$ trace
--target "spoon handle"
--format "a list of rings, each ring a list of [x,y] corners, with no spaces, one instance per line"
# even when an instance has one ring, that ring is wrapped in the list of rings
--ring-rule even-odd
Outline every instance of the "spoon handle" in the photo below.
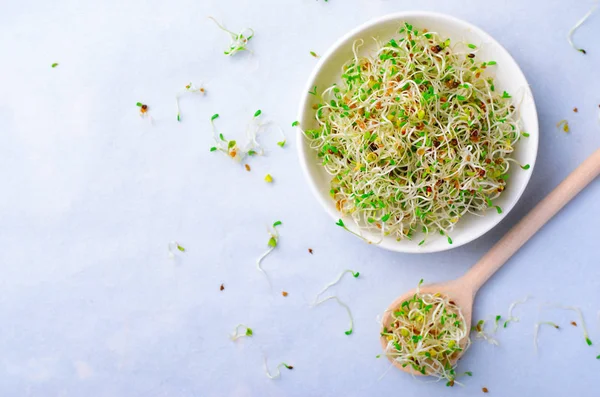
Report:
[[[483,284],[515,253],[546,223],[585,187],[600,174],[600,148],[589,157],[563,181],[544,199],[539,203],[499,241],[463,276],[462,281],[467,285],[472,286],[473,296]]]

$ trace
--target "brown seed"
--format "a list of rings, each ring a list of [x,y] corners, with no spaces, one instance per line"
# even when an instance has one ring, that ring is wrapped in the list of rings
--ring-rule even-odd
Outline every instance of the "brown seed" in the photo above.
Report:
[[[221,284],[220,287],[220,291],[223,291],[225,289],[224,284]]]
[[[448,383],[448,384],[450,387],[454,386],[454,382],[455,384],[454,380],[450,380]]]
[[[487,158],[486,157],[485,162],[486,164],[490,164],[491,163],[491,159]]]
[[[288,295],[288,292],[284,291],[282,291],[282,295],[285,297],[289,296]]]
[[[578,108],[576,107],[574,107],[573,110],[573,112],[577,113],[578,112]]]
[[[488,389],[485,387],[483,387],[482,390],[483,393],[488,393]]]
[[[479,172],[479,176],[484,177],[486,173],[486,171],[484,170],[480,170]]]
[[[577,323],[574,321],[573,320],[570,324],[576,327],[577,327]]]
[[[474,58],[475,56],[475,54],[471,53],[469,54],[468,55],[469,58]]]
[[[313,254],[313,252],[312,248],[308,248],[308,252],[311,254]]]
[[[249,171],[247,172],[251,171],[251,167],[247,164],[245,164],[245,167],[246,171]]]
[[[289,364],[286,368],[289,370],[293,370],[294,367],[290,365]]]
[[[200,88],[199,91],[199,92],[204,93],[205,91],[205,89],[204,88]]]
[[[141,107],[142,110],[145,111],[149,108],[148,107],[146,104],[143,104]]]
[[[320,109],[319,108],[318,104],[314,104],[312,107],[312,109],[316,110]]]

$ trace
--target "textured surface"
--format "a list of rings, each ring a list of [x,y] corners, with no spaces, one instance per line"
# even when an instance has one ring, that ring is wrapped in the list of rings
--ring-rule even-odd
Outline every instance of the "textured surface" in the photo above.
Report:
[[[475,319],[506,313],[509,303],[530,293],[535,299],[514,311],[522,319],[498,334],[499,348],[477,342],[462,361],[462,369],[474,371],[464,388],[446,389],[443,384],[424,384],[394,370],[378,381],[388,366],[379,354],[377,315],[398,295],[420,280],[439,281],[459,276],[515,222],[600,144],[599,108],[600,14],[594,15],[574,38],[589,51],[585,57],[568,47],[567,30],[592,6],[590,1],[571,3],[562,1],[428,2],[421,7],[461,17],[485,29],[510,50],[530,80],[540,115],[540,149],[536,169],[524,197],[501,225],[475,242],[446,253],[417,256],[396,254],[365,245],[336,226],[315,201],[300,174],[290,124],[295,118],[299,95],[315,60],[308,51],[322,52],[342,34],[372,17],[420,6],[408,1],[291,0],[219,1],[23,1],[3,5],[0,15],[0,137],[0,177],[4,184],[0,198],[0,262],[3,271],[0,280],[0,394],[9,396],[356,396],[388,394],[399,391],[406,395],[439,396],[480,395],[482,385],[495,395],[594,395],[592,381],[597,378],[600,354],[598,236],[600,181],[595,182],[548,225],[481,290],[475,309]],[[211,153],[210,114],[220,112],[219,128],[229,137],[242,140],[246,123],[257,108],[284,127],[290,145],[283,150],[275,145],[275,135],[264,136],[269,156],[251,161],[250,173],[218,153]],[[310,309],[314,294],[346,267],[361,271],[360,279],[348,278],[335,290],[353,309],[356,324],[353,336],[343,335],[348,326],[345,312],[333,302]],[[247,26],[255,28],[254,55],[222,56],[228,37],[205,18],[212,14],[234,30]],[[579,329],[568,325],[575,315],[553,310],[538,315],[538,304],[546,300],[582,306],[595,346],[587,348]],[[273,291],[253,263],[266,247],[266,225],[282,220],[280,247],[263,263],[273,280]],[[189,96],[182,100],[182,123],[176,124],[174,94],[190,81],[206,83],[207,97]],[[281,360],[295,366],[273,382],[263,374],[263,353],[272,367]],[[533,325],[538,319],[559,321],[563,329],[542,328],[537,357],[532,344]],[[255,337],[231,343],[227,336],[240,321],[254,328]],[[189,251],[170,261],[166,243],[177,239]],[[148,102],[155,125],[137,116],[136,101]],[[572,133],[558,132],[554,123],[568,117]],[[262,181],[267,171],[276,179],[271,186]]]

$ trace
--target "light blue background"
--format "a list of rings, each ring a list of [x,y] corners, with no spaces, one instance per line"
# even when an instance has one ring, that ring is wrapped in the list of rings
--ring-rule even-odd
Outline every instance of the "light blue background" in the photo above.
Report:
[[[420,277],[432,282],[459,277],[519,219],[600,144],[599,106],[600,102],[600,13],[593,16],[574,37],[589,53],[585,56],[571,49],[566,40],[568,29],[591,8],[592,1],[411,1],[349,0],[131,1],[3,1],[0,13],[0,176],[2,187],[0,198],[0,394],[4,396],[361,396],[384,395],[458,396],[480,395],[482,385],[493,395],[598,396],[600,337],[597,312],[600,308],[599,232],[600,180],[593,183],[534,238],[479,292],[474,319],[506,314],[509,303],[530,293],[535,299],[514,311],[522,320],[499,332],[499,348],[477,341],[461,362],[461,369],[473,371],[464,388],[422,383],[394,369],[378,381],[389,365],[375,356],[380,352],[376,317],[397,295],[416,285]],[[417,8],[448,13],[482,27],[506,46],[520,64],[531,84],[542,125],[538,161],[530,184],[516,208],[497,228],[473,243],[445,253],[416,256],[397,254],[363,244],[336,226],[310,193],[299,166],[292,123],[306,79],[317,61],[308,52],[323,53],[338,37],[366,20],[392,12]],[[247,121],[259,107],[265,116],[283,126],[290,145],[280,150],[273,135],[263,137],[269,156],[251,160],[251,173],[217,153],[211,153],[210,115],[220,113],[219,128],[228,137],[242,142]],[[335,290],[352,308],[356,322],[354,335],[343,335],[348,325],[345,312],[332,302],[311,310],[313,295],[347,267],[361,272],[360,279],[347,279]],[[228,37],[206,18],[211,14],[234,30],[249,26],[257,31],[250,45],[256,56],[224,57]],[[580,329],[568,325],[575,315],[555,310],[538,314],[538,304],[547,301],[582,306],[595,346],[586,347]],[[280,246],[263,264],[273,279],[273,292],[255,266],[255,259],[264,251],[268,236],[264,228],[277,219],[282,221]],[[204,82],[208,95],[182,98],[182,123],[175,122],[174,94],[189,82]],[[263,373],[263,353],[272,367],[282,360],[296,367],[273,382]],[[532,346],[533,325],[538,319],[559,321],[563,329],[542,328],[538,356]],[[240,321],[254,328],[255,337],[231,343],[227,335]],[[168,258],[167,242],[177,240],[189,250],[174,261]],[[148,102],[155,126],[138,117],[136,101]],[[559,132],[554,123],[567,117],[572,133]],[[262,181],[267,171],[276,179],[271,186]]]

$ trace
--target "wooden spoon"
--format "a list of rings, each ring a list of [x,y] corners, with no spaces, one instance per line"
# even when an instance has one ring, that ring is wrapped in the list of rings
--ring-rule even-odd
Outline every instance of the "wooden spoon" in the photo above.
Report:
[[[481,286],[548,221],[585,187],[600,174],[600,149],[598,149],[562,182],[543,200],[535,207],[497,243],[463,276],[455,280],[443,283],[422,286],[420,290],[424,293],[440,293],[445,295],[461,309],[468,331],[471,327],[472,314],[474,299]],[[382,325],[389,327],[392,321],[392,313],[406,300],[411,298],[417,292],[413,289],[396,299],[383,314]],[[397,368],[415,375],[423,375],[408,366],[404,367],[396,361],[390,358],[392,362]],[[387,338],[382,337],[381,342],[384,352],[388,344]],[[466,336],[460,345],[466,344]]]

